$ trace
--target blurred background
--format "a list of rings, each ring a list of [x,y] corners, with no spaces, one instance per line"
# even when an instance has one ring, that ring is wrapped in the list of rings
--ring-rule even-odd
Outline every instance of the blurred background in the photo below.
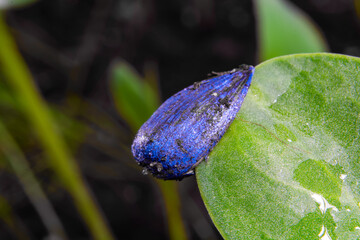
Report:
[[[360,0],[294,0],[290,1],[270,0],[180,0],[165,1],[145,0],[56,0],[50,1],[0,0],[0,239],[221,239],[205,208],[196,184],[196,176],[179,181],[157,181],[151,176],[143,175],[133,159],[130,148],[135,132],[163,100],[196,81],[204,80],[209,72],[230,70],[244,63],[254,65],[273,57],[291,53],[323,51],[360,56]]]

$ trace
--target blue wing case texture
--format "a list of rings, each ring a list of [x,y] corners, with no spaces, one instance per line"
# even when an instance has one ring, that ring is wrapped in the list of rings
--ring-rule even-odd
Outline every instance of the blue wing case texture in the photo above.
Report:
[[[132,152],[139,165],[143,167],[145,173],[151,172],[155,177],[163,179],[175,179],[180,180],[184,177],[194,174],[194,169],[202,160],[206,159],[210,152],[221,138],[235,117],[240,108],[249,88],[254,71],[254,66],[242,65],[240,67],[231,71],[219,73],[215,73],[214,77],[195,83],[172,96],[163,103],[139,130],[132,145]]]

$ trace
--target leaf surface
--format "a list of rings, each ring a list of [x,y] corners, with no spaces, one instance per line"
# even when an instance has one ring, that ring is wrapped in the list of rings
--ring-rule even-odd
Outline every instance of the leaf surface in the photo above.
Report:
[[[210,154],[209,159],[197,168],[197,179],[199,188],[208,211],[219,231],[225,239],[358,239],[360,235],[359,185],[360,175],[360,134],[360,58],[331,54],[299,54],[272,59],[257,66],[252,85],[237,117],[219,143]]]

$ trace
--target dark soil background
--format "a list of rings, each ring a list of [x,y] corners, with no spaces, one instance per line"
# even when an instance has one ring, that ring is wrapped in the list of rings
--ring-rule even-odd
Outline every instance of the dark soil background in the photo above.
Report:
[[[103,130],[102,126],[91,123],[78,116],[77,117],[93,129],[93,136],[98,140],[96,145],[88,143],[93,139],[87,139],[79,146],[76,156],[86,179],[105,215],[116,239],[168,239],[167,228],[161,196],[155,185],[148,176],[143,176],[140,171],[127,166],[134,162],[129,152],[133,136],[127,125],[116,112],[109,92],[108,73],[110,64],[116,59],[124,59],[132,65],[142,74],[147,67],[157,71],[162,99],[166,99],[173,94],[196,81],[206,78],[209,72],[230,70],[243,63],[257,65],[257,53],[256,23],[252,1],[226,0],[174,0],[170,1],[160,0],[90,0],[86,1],[74,0],[42,0],[28,7],[6,11],[7,21],[12,30],[21,51],[44,97],[52,104],[68,112],[70,106],[74,106],[74,96],[87,102],[96,110],[91,113],[96,118],[102,118],[105,114],[113,123],[112,134]],[[331,52],[360,56],[360,22],[354,6],[355,0],[293,0],[292,2],[310,16],[322,31],[329,46]],[[195,176],[180,181],[179,188],[182,200],[182,212],[189,239],[221,239],[206,211],[196,185]],[[0,172],[0,194],[8,199],[17,218],[19,228],[28,236],[23,239],[50,239],[39,217],[15,178],[10,173]],[[48,169],[36,170],[37,175],[55,208],[71,239],[90,239],[89,233],[74,206],[71,197],[64,191]],[[18,239],[17,235],[0,220],[0,239]],[[30,159],[37,158],[29,153]]]

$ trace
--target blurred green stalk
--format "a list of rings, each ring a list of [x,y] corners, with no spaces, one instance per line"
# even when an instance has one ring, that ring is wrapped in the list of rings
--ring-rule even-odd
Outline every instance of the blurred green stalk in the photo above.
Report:
[[[15,94],[23,106],[23,110],[28,119],[31,123],[48,156],[48,160],[56,174],[61,179],[65,186],[72,196],[76,205],[84,220],[87,224],[95,239],[113,239],[111,234],[106,225],[103,217],[99,210],[96,206],[75,162],[56,127],[48,111],[46,104],[38,92],[32,80],[32,77],[22,57],[19,53],[12,37],[8,29],[4,20],[4,16],[0,12],[0,60],[1,68],[9,84],[13,89]]]
[[[9,202],[4,198],[0,195],[0,218],[2,221],[7,227],[16,239],[21,240],[30,240],[30,235],[29,237],[25,229],[23,228],[21,223],[18,220],[15,215]],[[0,158],[0,162],[4,159]]]
[[[57,215],[50,202],[47,198],[45,194],[42,190],[40,185],[36,179],[24,155],[13,138],[7,130],[0,120],[0,149],[3,153],[8,163],[13,170],[22,186],[23,186],[24,190],[31,202],[34,206],[40,216],[50,235],[54,237],[59,237],[62,239],[68,239],[65,232],[60,220]]]
[[[160,93],[157,87],[157,76],[154,65],[148,65],[146,71],[145,79],[143,80],[131,66],[124,61],[118,61],[112,66],[111,85],[111,91],[113,95],[115,103],[120,115],[126,120],[134,133],[136,133],[141,126],[153,113],[158,108],[160,101]],[[183,240],[187,239],[185,227],[182,219],[180,205],[180,199],[178,189],[178,182],[174,181],[165,181],[150,177],[150,178],[156,182],[161,192],[164,202],[165,213],[167,218],[167,222],[170,240]]]
[[[171,240],[184,240],[188,239],[186,233],[185,227],[182,219],[180,207],[180,198],[178,190],[178,183],[175,181],[171,181],[157,180],[156,178],[156,183],[157,183],[161,191],[164,200],[168,226],[169,236]]]

